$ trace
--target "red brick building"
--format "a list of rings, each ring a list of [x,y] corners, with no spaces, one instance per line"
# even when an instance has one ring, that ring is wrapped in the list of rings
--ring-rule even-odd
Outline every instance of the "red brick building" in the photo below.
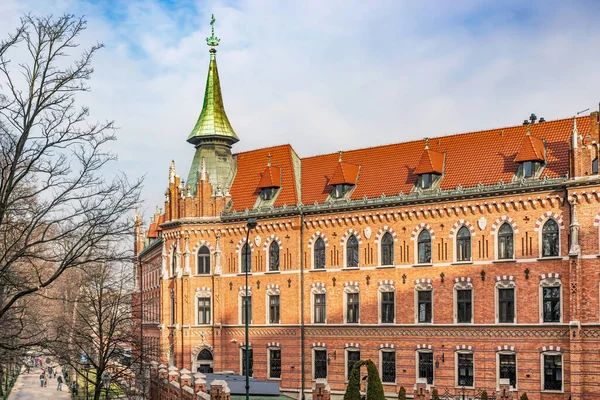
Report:
[[[243,372],[244,334],[243,302],[248,293],[253,377],[264,380],[279,380],[282,390],[309,392],[316,378],[326,378],[334,394],[344,390],[350,366],[355,359],[372,359],[379,365],[386,393],[396,393],[401,385],[411,390],[419,378],[441,392],[495,390],[503,378],[520,394],[526,392],[530,399],[600,399],[600,297],[599,272],[600,176],[598,172],[599,114],[552,121],[530,119],[527,124],[303,158],[287,145],[233,154],[231,148],[239,140],[224,111],[216,60],[215,39],[213,35],[204,105],[197,123],[188,140],[197,150],[185,183],[171,164],[163,211],[157,212],[144,235],[140,220],[135,238],[144,311],[142,327],[146,347],[156,350],[158,361],[191,370]],[[248,218],[259,221],[246,243]],[[250,270],[246,289],[244,268]]]

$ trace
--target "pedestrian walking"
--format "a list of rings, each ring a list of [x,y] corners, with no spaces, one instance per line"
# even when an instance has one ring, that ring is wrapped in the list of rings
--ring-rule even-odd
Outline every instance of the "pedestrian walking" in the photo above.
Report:
[[[42,370],[42,374],[41,372],[39,379],[40,379],[40,386],[43,387],[44,385],[45,375],[43,371]]]
[[[71,389],[72,396],[77,396],[78,394],[78,384],[76,380],[72,382]]]
[[[63,381],[62,376],[59,375],[57,378],[57,391],[62,391],[62,385]]]

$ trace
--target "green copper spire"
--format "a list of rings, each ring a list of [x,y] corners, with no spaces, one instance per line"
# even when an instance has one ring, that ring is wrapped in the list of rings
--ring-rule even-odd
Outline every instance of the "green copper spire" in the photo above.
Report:
[[[218,46],[220,39],[214,36],[214,27],[215,19],[213,14],[211,21],[212,31],[212,35],[206,39],[207,43],[210,47],[210,58],[209,69],[204,97],[204,101],[202,110],[196,124],[187,139],[187,141],[197,146],[205,143],[217,141],[224,142],[230,145],[239,141],[239,139],[230,124],[224,108],[216,60],[216,49],[213,47]]]

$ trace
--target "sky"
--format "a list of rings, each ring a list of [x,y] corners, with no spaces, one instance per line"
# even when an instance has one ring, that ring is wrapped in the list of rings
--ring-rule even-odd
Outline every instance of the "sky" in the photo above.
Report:
[[[68,13],[86,17],[89,26],[79,42],[85,47],[101,41],[105,46],[93,61],[95,71],[90,83],[92,91],[80,96],[81,103],[90,106],[92,120],[115,120],[118,140],[110,146],[120,159],[110,169],[123,171],[132,178],[145,177],[143,195],[146,224],[156,205],[163,207],[169,164],[174,159],[178,173],[185,179],[195,148],[185,141],[201,111],[209,59],[205,38],[210,35],[210,15],[216,15],[215,33],[221,40],[217,57],[225,107],[230,121],[240,140],[232,149],[236,152],[289,143],[301,157],[338,151],[521,124],[532,112],[549,120],[570,117],[585,109],[597,110],[600,99],[600,83],[597,72],[600,61],[600,31],[595,27],[600,1],[465,1],[245,0],[78,0],[0,0],[0,38],[5,38],[26,12],[41,15]]]

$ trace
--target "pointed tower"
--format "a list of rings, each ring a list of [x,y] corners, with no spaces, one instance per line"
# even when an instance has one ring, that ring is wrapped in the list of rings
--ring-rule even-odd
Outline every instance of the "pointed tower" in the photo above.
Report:
[[[195,146],[196,150],[188,176],[187,183],[195,194],[200,171],[205,170],[208,175],[209,181],[213,186],[213,191],[225,193],[230,187],[236,172],[236,166],[231,151],[231,146],[239,140],[229,121],[224,108],[216,60],[216,48],[221,40],[214,36],[214,27],[215,19],[213,14],[211,21],[212,35],[206,39],[209,46],[210,59],[203,106],[202,110],[196,124],[186,140]],[[205,169],[201,166],[204,161]]]

